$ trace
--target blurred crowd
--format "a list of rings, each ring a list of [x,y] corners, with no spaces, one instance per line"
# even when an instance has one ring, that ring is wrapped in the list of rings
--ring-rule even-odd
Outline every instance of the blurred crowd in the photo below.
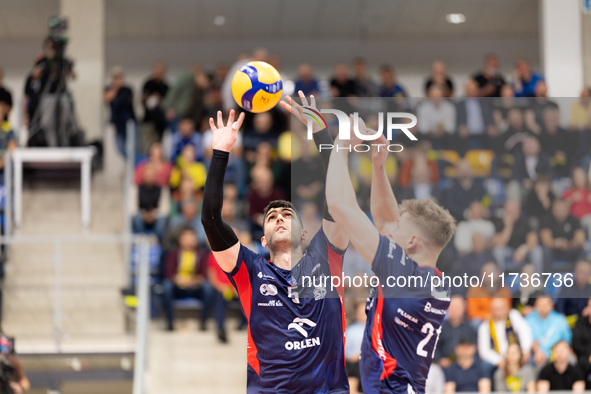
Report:
[[[394,134],[391,142],[403,145],[404,151],[388,156],[387,171],[397,198],[432,198],[449,210],[458,222],[457,233],[441,255],[438,267],[448,275],[516,273],[532,274],[556,273],[548,283],[525,283],[521,276],[513,283],[495,281],[491,287],[453,287],[453,299],[437,345],[429,392],[480,391],[534,391],[591,389],[591,265],[588,260],[591,253],[591,89],[583,88],[579,98],[550,99],[544,77],[524,60],[517,60],[512,75],[502,75],[498,57],[490,53],[464,86],[457,87],[441,61],[434,62],[424,82],[424,99],[411,99],[391,64],[379,66],[376,80],[375,66],[358,57],[349,64],[337,64],[329,81],[316,78],[312,64],[301,64],[293,80],[295,90],[324,99],[326,104],[357,111],[360,98],[383,97],[389,109],[415,113],[419,123],[411,130],[419,141],[411,143],[404,135]],[[134,214],[130,219],[134,233],[151,235],[150,261],[154,296],[153,316],[165,311],[166,328],[173,331],[177,306],[186,300],[198,300],[200,329],[206,330],[209,317],[213,317],[220,342],[229,340],[224,321],[228,307],[236,309],[237,294],[211,254],[200,219],[202,193],[212,152],[208,118],[236,107],[229,83],[239,66],[250,60],[265,60],[282,72],[281,58],[261,50],[241,56],[234,65],[221,64],[209,71],[196,64],[172,82],[163,63],[155,64],[139,93],[126,83],[123,68],[114,67],[103,100],[109,106],[118,152],[130,161],[126,137],[130,123],[137,129],[133,194]],[[324,196],[323,171],[315,146],[291,129],[290,115],[278,107],[261,114],[248,113],[229,160],[222,214],[245,245],[262,254],[268,253],[260,243],[263,208],[272,200],[289,199],[299,207],[305,229],[312,234],[320,227]],[[347,353],[353,390],[359,390],[355,370],[364,318],[361,294],[346,301],[348,314]],[[371,182],[371,156],[359,153],[350,164],[361,207],[368,213]],[[353,275],[369,268],[351,248],[346,259],[345,274]],[[2,88],[0,72],[0,118],[5,118],[12,106]],[[10,126],[4,121],[0,141],[3,152],[10,146]],[[563,286],[567,274],[573,275],[573,286]],[[138,96],[144,110],[136,114]],[[243,318],[238,318],[238,329],[245,326]]]

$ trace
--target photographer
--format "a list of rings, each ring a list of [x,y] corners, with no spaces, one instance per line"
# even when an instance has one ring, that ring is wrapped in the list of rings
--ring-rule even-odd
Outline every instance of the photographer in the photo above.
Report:
[[[53,34],[44,39],[43,50],[44,56],[36,63],[35,67],[41,70],[40,82],[41,81],[39,106],[31,122],[30,135],[35,138],[35,145],[60,146],[69,146],[67,130],[73,126],[73,102],[67,90],[66,82],[68,78],[76,78],[72,61],[64,57],[66,39],[58,35]],[[35,135],[42,130],[44,131],[44,142],[42,137]]]

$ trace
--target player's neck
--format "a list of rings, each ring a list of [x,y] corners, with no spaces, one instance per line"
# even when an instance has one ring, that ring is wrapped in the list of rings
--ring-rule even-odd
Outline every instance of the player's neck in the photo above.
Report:
[[[436,264],[438,259],[438,254],[434,254],[424,250],[420,250],[416,252],[407,252],[408,257],[415,261],[421,266],[427,266],[431,267],[436,268]]]
[[[299,261],[302,257],[302,252],[300,248],[296,249],[290,249],[283,251],[271,252],[270,258],[272,263],[276,266],[282,269],[287,270],[292,270],[292,261]]]

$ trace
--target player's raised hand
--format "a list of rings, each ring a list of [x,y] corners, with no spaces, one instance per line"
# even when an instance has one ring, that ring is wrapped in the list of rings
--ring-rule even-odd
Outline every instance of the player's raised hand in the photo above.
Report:
[[[384,166],[387,160],[388,154],[388,141],[383,134],[374,142],[372,149],[372,163],[375,168]]]
[[[226,152],[230,152],[237,139],[237,134],[238,130],[241,126],[245,116],[244,112],[241,113],[236,121],[234,121],[235,117],[235,111],[231,109],[226,126],[224,124],[221,111],[218,111],[217,116],[217,127],[213,118],[210,117],[209,124],[213,134],[212,148]]]
[[[280,102],[280,105],[287,110],[302,123],[307,126],[310,121],[312,125],[312,132],[315,133],[327,127],[326,123],[319,110],[317,109],[315,99],[313,95],[310,96],[310,101],[308,104],[308,100],[302,91],[300,90],[298,94],[302,101],[302,105],[300,105],[289,96]]]

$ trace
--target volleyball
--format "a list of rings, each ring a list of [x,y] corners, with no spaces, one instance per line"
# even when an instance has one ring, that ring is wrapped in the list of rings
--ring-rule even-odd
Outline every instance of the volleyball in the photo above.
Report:
[[[255,113],[265,112],[271,109],[280,101],[282,93],[283,85],[280,75],[276,69],[267,63],[260,61],[252,61],[241,67],[235,74],[232,81],[232,93],[235,100],[238,105],[245,110]]]

